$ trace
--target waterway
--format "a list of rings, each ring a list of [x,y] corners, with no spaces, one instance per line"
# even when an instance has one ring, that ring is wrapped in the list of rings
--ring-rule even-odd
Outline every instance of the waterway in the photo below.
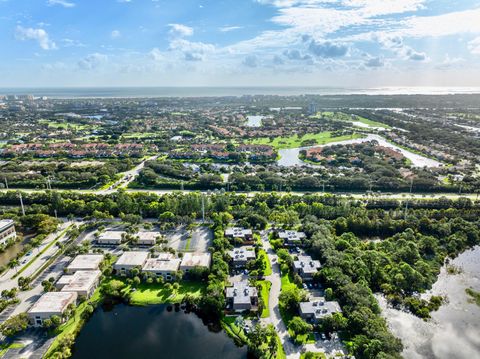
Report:
[[[361,143],[375,140],[382,146],[394,149],[402,153],[405,157],[411,161],[413,166],[418,167],[437,167],[442,166],[440,162],[417,154],[389,143],[385,138],[375,134],[367,134],[369,135],[363,138],[328,143],[324,145],[319,145],[279,150],[280,158],[277,163],[281,166],[295,166],[310,165],[299,158],[300,151],[314,147],[323,147],[336,145],[340,144],[344,145],[349,144]]]
[[[11,246],[7,248],[4,252],[0,253],[0,266],[4,266],[8,264],[9,263],[11,259],[16,258],[17,254],[21,252],[23,249],[26,243],[26,241],[22,241],[24,242],[17,242]]]
[[[139,358],[146,359],[150,358],[201,359],[247,359],[247,351],[245,347],[239,348],[233,342],[223,331],[217,332],[210,331],[208,327],[204,325],[201,319],[193,313],[187,313],[183,311],[167,310],[167,305],[161,305],[138,307],[121,304],[114,306],[111,312],[98,308],[80,332],[73,349],[73,359],[86,359],[107,358],[124,359]]]
[[[425,296],[436,295],[442,295],[447,297],[448,302],[437,311],[431,314],[432,319],[426,322],[408,313],[388,307],[385,298],[377,296],[392,333],[402,340],[404,347],[403,357],[409,359],[469,359],[480,358],[480,307],[470,301],[464,290],[470,287],[480,292],[480,245],[463,253],[450,263],[463,270],[460,274],[448,274],[444,265],[437,281]]]
[[[265,116],[257,115],[251,115],[247,116],[247,126],[252,127],[261,127],[262,125],[262,121],[264,117]]]

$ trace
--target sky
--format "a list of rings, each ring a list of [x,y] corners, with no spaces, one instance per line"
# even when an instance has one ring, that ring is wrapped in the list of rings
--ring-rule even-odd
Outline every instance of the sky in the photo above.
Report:
[[[193,86],[287,86],[354,87],[358,88],[400,86],[480,86],[480,0],[171,0],[0,0],[0,87]]]

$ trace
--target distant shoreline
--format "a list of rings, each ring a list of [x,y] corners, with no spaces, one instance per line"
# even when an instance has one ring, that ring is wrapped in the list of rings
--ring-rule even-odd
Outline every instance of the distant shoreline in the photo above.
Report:
[[[480,94],[480,87],[387,87],[365,88],[330,87],[254,87],[247,87],[50,87],[38,88],[20,87],[16,88],[8,87],[0,88],[0,95],[32,95],[36,97],[45,97],[57,99],[96,98],[157,98],[180,97],[234,97],[262,95],[269,96],[299,96],[303,95],[322,96],[375,95],[380,96],[391,95],[463,95]]]

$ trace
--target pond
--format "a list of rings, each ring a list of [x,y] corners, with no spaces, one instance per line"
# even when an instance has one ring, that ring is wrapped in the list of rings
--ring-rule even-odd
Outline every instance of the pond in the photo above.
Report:
[[[160,305],[139,307],[120,304],[108,312],[99,307],[83,328],[77,338],[73,351],[73,359],[116,358],[114,359],[140,358],[145,359],[149,358],[202,359],[243,359],[248,357],[246,347],[239,348],[234,343],[223,331],[216,333],[209,330],[197,315],[181,311],[167,311],[167,305]]]
[[[4,252],[0,253],[0,266],[4,266],[8,264],[12,259],[16,258],[17,254],[21,252],[27,242],[28,241],[24,241],[22,242],[16,242],[11,246],[7,248]]]
[[[261,127],[262,125],[262,121],[264,117],[264,116],[259,115],[253,116],[255,115],[251,115],[247,116],[247,126],[250,127]]]
[[[438,359],[467,359],[480,357],[480,307],[470,301],[464,289],[471,287],[476,291],[480,291],[480,245],[461,254],[450,263],[463,271],[458,274],[447,274],[446,267],[443,267],[437,281],[425,296],[436,295],[442,295],[447,297],[447,303],[442,305],[438,311],[431,313],[432,319],[428,321],[424,321],[408,313],[388,307],[385,298],[377,296],[384,315],[393,334],[402,340],[404,347],[403,357],[413,359],[433,358]]]
[[[320,145],[288,149],[283,149],[279,150],[280,158],[277,163],[281,166],[297,166],[308,165],[299,158],[300,151],[306,149],[314,147],[325,147],[340,144],[344,145],[348,144],[361,143],[375,140],[382,146],[394,149],[402,153],[405,157],[411,161],[413,166],[418,167],[437,167],[442,166],[440,162],[417,154],[399,147],[388,142],[381,136],[374,134],[370,134],[363,138],[349,140],[329,143],[324,145]]]

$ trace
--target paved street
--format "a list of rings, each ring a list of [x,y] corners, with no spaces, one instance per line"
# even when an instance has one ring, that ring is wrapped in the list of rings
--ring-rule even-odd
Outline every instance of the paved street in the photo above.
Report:
[[[264,324],[273,324],[279,336],[288,359],[296,359],[300,358],[301,351],[302,347],[294,344],[291,340],[286,326],[281,317],[279,306],[279,297],[281,290],[281,276],[280,267],[278,263],[278,258],[274,250],[272,249],[267,237],[263,237],[263,246],[266,251],[272,267],[272,274],[265,279],[272,283],[269,296],[269,305],[270,317],[261,319]]]

